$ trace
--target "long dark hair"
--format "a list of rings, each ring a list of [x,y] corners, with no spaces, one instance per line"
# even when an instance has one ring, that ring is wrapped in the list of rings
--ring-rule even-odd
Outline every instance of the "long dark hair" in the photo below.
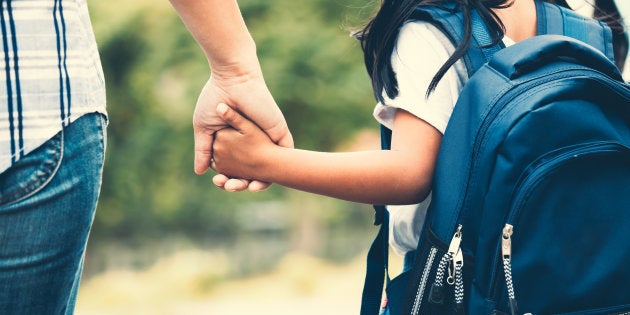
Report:
[[[613,37],[613,43],[615,62],[619,69],[623,70],[625,65],[626,57],[628,53],[628,46],[629,44],[628,35],[623,24],[623,19],[616,5],[613,0],[596,0],[594,4],[595,6],[593,17],[606,23],[612,29]]]
[[[374,17],[354,35],[360,40],[364,55],[364,60],[367,71],[371,78],[373,89],[376,99],[381,102],[385,101],[382,94],[384,90],[389,98],[394,98],[398,93],[398,86],[391,62],[391,55],[394,49],[400,28],[411,16],[417,6],[438,6],[446,0],[382,0],[380,8]],[[494,44],[503,39],[505,30],[500,20],[491,9],[499,9],[511,6],[512,0],[447,0],[455,3],[462,12],[464,25],[464,37],[448,60],[444,63],[432,79],[426,94],[427,98],[451,66],[465,54],[472,36],[471,11],[476,9],[490,31]],[[612,0],[600,0],[600,9],[596,10],[595,17],[605,17],[605,21],[624,36],[620,15]],[[617,44],[615,57],[619,56],[617,64],[621,68],[624,62],[619,60],[624,58],[623,48],[627,52],[627,37],[623,37],[626,39],[625,45]],[[567,0],[545,0],[568,8]],[[620,38],[618,34],[616,39],[617,43]],[[602,3],[612,3],[606,6]]]

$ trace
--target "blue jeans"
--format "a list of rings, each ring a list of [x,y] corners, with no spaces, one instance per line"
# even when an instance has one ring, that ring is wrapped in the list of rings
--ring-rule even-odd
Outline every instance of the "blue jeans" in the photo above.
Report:
[[[0,175],[0,314],[72,314],[82,270],[84,253],[100,190],[106,138],[106,120],[102,114],[93,113],[82,116],[37,149],[26,156]]]

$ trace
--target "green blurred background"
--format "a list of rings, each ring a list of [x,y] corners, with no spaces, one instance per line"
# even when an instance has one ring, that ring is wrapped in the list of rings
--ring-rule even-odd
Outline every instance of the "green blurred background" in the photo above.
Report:
[[[89,4],[107,82],[110,122],[102,192],[87,252],[84,277],[76,314],[246,314],[251,306],[258,314],[314,314],[336,309],[333,313],[357,313],[362,279],[364,255],[376,230],[371,224],[373,211],[370,206],[344,202],[286,189],[277,185],[262,193],[227,193],[214,188],[210,174],[198,176],[193,173],[193,145],[191,119],[197,95],[209,76],[207,61],[167,0],[101,1],[93,0]],[[281,0],[242,0],[239,4],[258,47],[259,57],[270,89],[284,113],[298,148],[323,150],[378,149],[378,127],[371,115],[374,103],[358,42],[350,37],[350,31],[363,23],[379,3],[360,0],[329,0],[307,1]],[[235,285],[234,294],[225,292]],[[296,307],[309,309],[296,313]],[[322,279],[337,274],[326,282]]]

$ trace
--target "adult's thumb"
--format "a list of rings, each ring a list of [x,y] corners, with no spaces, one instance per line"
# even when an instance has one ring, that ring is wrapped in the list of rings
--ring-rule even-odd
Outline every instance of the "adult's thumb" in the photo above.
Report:
[[[294,146],[293,138],[291,133],[284,118],[280,115],[277,123],[272,127],[264,130],[267,134],[274,142],[283,147],[291,148],[295,147]]]
[[[288,129],[286,129],[286,132],[280,136],[278,142],[277,140],[277,144],[283,147],[289,148],[293,148],[294,147],[294,143],[292,135]]]
[[[210,166],[212,155],[213,135],[202,130],[194,129],[194,170],[198,175],[205,173]]]

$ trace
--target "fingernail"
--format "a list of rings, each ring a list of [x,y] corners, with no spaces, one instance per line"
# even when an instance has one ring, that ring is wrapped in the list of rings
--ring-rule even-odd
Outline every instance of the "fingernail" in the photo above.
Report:
[[[217,113],[219,113],[221,115],[226,113],[228,109],[228,107],[227,105],[223,103],[219,103],[216,108]]]

